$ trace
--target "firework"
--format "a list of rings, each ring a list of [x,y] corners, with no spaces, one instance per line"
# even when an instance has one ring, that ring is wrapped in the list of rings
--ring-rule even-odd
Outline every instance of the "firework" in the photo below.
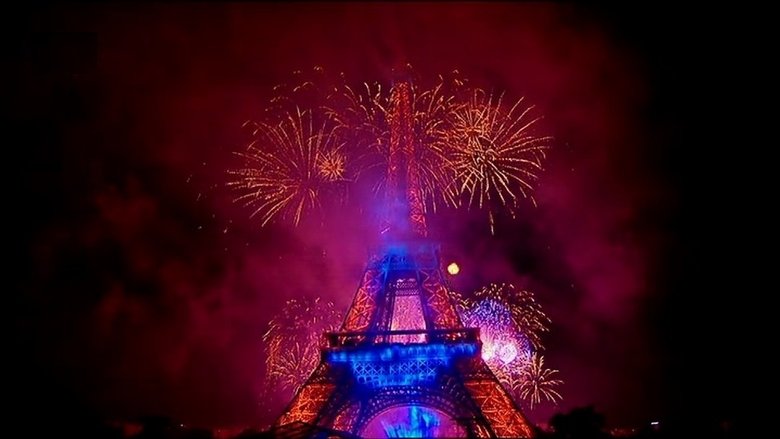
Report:
[[[334,88],[334,93],[328,97],[327,105],[323,108],[328,117],[332,120],[339,134],[349,140],[356,147],[353,151],[358,155],[386,150],[389,141],[389,133],[386,121],[387,114],[389,107],[389,98],[386,92],[379,83],[371,84],[365,83],[359,88],[354,88],[343,82]],[[370,161],[379,159],[373,156],[365,166],[371,166]]]
[[[456,170],[453,166],[447,154],[447,146],[450,136],[450,127],[449,122],[453,116],[453,112],[457,107],[454,96],[450,93],[444,79],[440,76],[440,81],[433,89],[422,91],[416,87],[412,88],[412,101],[413,125],[415,141],[413,154],[414,158],[414,164],[419,168],[419,189],[426,208],[430,207],[435,212],[438,205],[457,207],[457,187],[454,183]]]
[[[548,331],[549,319],[535,300],[531,292],[518,289],[510,284],[492,284],[477,291],[467,299],[455,292],[450,293],[466,327],[479,327],[482,344],[482,357],[501,383],[517,401],[523,400],[528,402],[532,408],[543,400],[555,402],[562,397],[554,388],[563,382],[550,377],[559,371],[544,368],[544,358],[538,355],[538,351],[542,350],[541,335]]]
[[[345,180],[345,167],[346,157],[343,153],[343,145],[338,143],[328,123],[315,124],[313,115],[309,112],[298,109],[277,123],[254,123],[256,138],[240,156],[244,159],[244,168],[228,172],[235,179],[228,183],[238,194],[235,202],[241,202],[253,210],[251,216],[260,216],[263,226],[279,215],[290,218],[296,226],[304,213],[320,207],[321,196],[335,184]]]
[[[531,343],[514,321],[511,310],[502,302],[489,298],[480,300],[462,314],[463,323],[468,327],[478,327],[480,331],[480,336],[482,343],[482,357],[492,369],[496,370],[508,368],[521,368],[530,357],[532,348]]]
[[[453,169],[448,163],[445,146],[448,136],[448,128],[456,102],[452,90],[463,85],[463,81],[446,79],[440,75],[438,84],[431,88],[423,88],[414,83],[410,84],[411,127],[414,141],[409,144],[409,155],[414,158],[408,165],[413,167],[419,178],[418,189],[423,200],[425,209],[436,211],[438,205],[457,206]],[[371,176],[370,170],[375,169],[382,171],[374,178],[374,191],[382,194],[390,163],[390,134],[393,121],[392,109],[395,104],[392,89],[377,83],[372,84],[364,83],[360,88],[353,88],[345,84],[338,87],[339,93],[330,96],[326,112],[336,125],[339,133],[347,138],[346,143],[355,146],[352,151],[360,168],[359,173]]]
[[[532,410],[535,405],[539,404],[544,400],[554,403],[562,399],[561,394],[555,388],[564,383],[562,380],[553,378],[554,375],[558,373],[558,370],[544,368],[544,357],[540,355],[534,354],[522,374],[522,379],[519,384],[519,393],[521,398],[529,403]]]
[[[376,194],[386,195],[387,178],[396,178],[390,167],[405,167],[405,180],[411,187],[407,194],[424,213],[436,212],[439,206],[486,208],[494,232],[494,214],[500,209],[507,209],[513,216],[520,199],[527,198],[533,202],[532,189],[538,177],[550,139],[533,133],[539,119],[530,116],[532,107],[523,106],[522,99],[510,107],[504,106],[504,95],[494,95],[477,88],[470,88],[456,70],[446,77],[440,75],[433,87],[421,86],[419,81],[403,80],[397,84],[409,85],[409,92],[404,94],[406,108],[403,112],[411,132],[403,134],[401,158],[393,153],[390,138],[396,123],[397,85],[385,86],[368,82],[354,88],[346,82],[344,74],[330,76],[319,66],[311,72],[295,71],[290,85],[282,84],[274,88],[275,95],[266,111],[270,115],[285,114],[276,123],[255,123],[257,138],[241,156],[246,159],[246,167],[230,173],[236,178],[230,183],[239,193],[237,200],[252,207],[264,225],[278,216],[287,217],[297,224],[304,214],[320,206],[321,194],[328,189],[342,183],[369,183]],[[314,129],[313,119],[320,121]]]
[[[346,156],[342,151],[336,150],[328,150],[319,155],[316,165],[320,175],[325,181],[330,182],[342,181],[345,179],[346,163]]]
[[[345,135],[366,136],[363,140],[361,147],[385,149],[389,142],[389,127],[392,117],[392,91],[395,86],[384,87],[379,83],[364,83],[358,87],[353,87],[347,84],[342,73],[340,82],[327,87],[330,92],[324,98],[323,109]],[[440,76],[437,83],[433,88],[422,88],[415,82],[399,82],[409,84],[411,88],[412,122],[417,142],[428,145],[443,139],[446,135],[444,127],[449,117],[449,113],[455,108],[455,91],[463,87],[464,81]]]
[[[448,130],[447,144],[447,154],[456,177],[456,184],[468,207],[475,205],[487,208],[493,229],[493,207],[490,202],[496,202],[513,212],[520,198],[528,198],[533,202],[532,192],[533,184],[542,168],[542,161],[551,138],[533,135],[533,129],[539,118],[530,117],[531,107],[523,107],[521,98],[507,111],[503,104],[503,94],[496,96],[475,88],[464,102],[453,111],[452,127]]]
[[[536,301],[532,292],[525,290],[521,290],[510,284],[503,283],[501,284],[491,284],[474,293],[471,302],[476,303],[484,302],[502,305],[500,309],[507,310],[510,314],[513,325],[523,334],[531,344],[531,348],[535,350],[543,350],[541,339],[542,334],[549,331],[548,327],[551,322],[549,318],[543,311],[540,304]]]
[[[269,329],[263,336],[264,349],[266,358],[266,382],[269,387],[275,387],[279,389],[296,391],[315,368],[319,359],[320,337],[323,332],[336,330],[343,317],[332,302],[315,299],[302,298],[288,300],[282,311],[269,322]]]
[[[319,357],[319,350],[317,342],[305,341],[303,342],[293,342],[285,349],[280,350],[277,357],[272,361],[267,373],[267,382],[275,383],[282,389],[288,389],[295,393],[303,384],[308,375],[313,371],[317,364]]]

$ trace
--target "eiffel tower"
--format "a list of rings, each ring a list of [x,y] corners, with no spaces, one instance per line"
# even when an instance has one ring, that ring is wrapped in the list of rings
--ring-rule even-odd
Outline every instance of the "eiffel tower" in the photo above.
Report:
[[[398,80],[391,91],[390,138],[386,201],[387,212],[382,225],[383,244],[373,252],[353,301],[339,332],[325,334],[320,363],[275,423],[273,431],[277,436],[314,437],[498,437],[529,438],[534,436],[530,424],[482,358],[479,328],[464,328],[450,298],[443,273],[439,245],[427,238],[427,229],[419,187],[419,171],[415,164],[410,83]]]

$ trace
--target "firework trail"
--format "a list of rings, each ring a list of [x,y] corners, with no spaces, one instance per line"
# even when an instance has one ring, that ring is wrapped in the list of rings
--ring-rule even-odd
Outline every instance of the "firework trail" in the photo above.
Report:
[[[304,214],[320,207],[322,195],[347,178],[345,174],[347,157],[344,152],[342,144],[338,143],[332,129],[325,123],[315,124],[315,118],[310,112],[297,109],[277,123],[253,123],[255,140],[250,143],[246,151],[237,154],[245,160],[242,169],[227,171],[234,179],[227,184],[239,195],[234,199],[253,209],[251,217],[260,216],[262,226],[278,216],[291,219],[296,226]]]
[[[281,312],[269,322],[269,329],[263,336],[264,351],[266,358],[266,383],[268,388],[297,391],[317,365],[319,359],[320,337],[323,332],[337,330],[343,317],[332,302],[318,299],[301,298],[288,300]]]
[[[558,373],[558,370],[544,368],[544,357],[536,354],[534,354],[523,373],[522,378],[519,383],[519,393],[521,398],[529,403],[532,410],[535,405],[539,404],[544,400],[552,403],[556,403],[562,399],[561,394],[555,388],[563,384],[562,380],[553,378],[554,375]]]

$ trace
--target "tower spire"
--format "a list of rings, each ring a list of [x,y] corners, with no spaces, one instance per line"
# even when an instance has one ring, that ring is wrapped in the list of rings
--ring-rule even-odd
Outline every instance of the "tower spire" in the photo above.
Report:
[[[414,133],[413,92],[410,80],[404,78],[398,78],[391,89],[389,121],[390,135],[386,197],[388,207],[386,215],[383,221],[382,232],[395,237],[427,237],[427,229],[420,185],[419,166],[417,160],[416,141]]]

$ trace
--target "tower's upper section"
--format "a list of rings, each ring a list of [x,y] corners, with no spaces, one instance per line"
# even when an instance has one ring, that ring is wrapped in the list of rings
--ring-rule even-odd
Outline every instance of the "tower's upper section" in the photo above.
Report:
[[[413,92],[409,80],[400,79],[395,82],[391,91],[389,116],[390,138],[386,187],[386,209],[381,232],[390,239],[400,239],[427,236],[427,228],[424,213],[424,208],[420,186],[419,166],[416,158],[417,154],[414,126]]]
[[[355,334],[357,343],[415,342],[410,333],[400,337],[388,333],[400,331],[425,332],[462,329],[462,324],[449,295],[442,270],[438,245],[425,239],[389,242],[377,251],[367,267],[362,281],[340,331]]]

